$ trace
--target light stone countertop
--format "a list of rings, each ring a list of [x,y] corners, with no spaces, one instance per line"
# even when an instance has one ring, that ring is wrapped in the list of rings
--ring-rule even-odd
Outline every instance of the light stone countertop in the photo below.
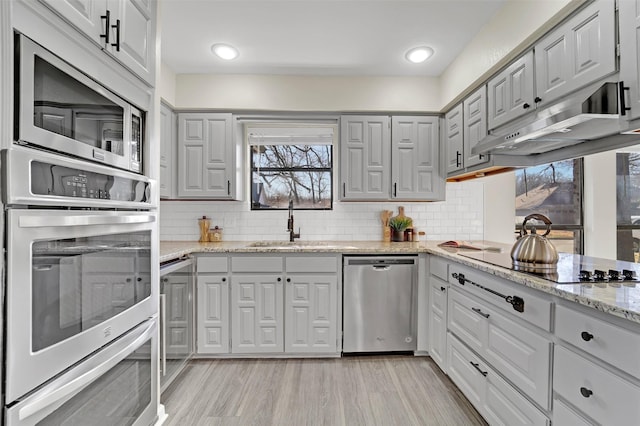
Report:
[[[243,241],[212,243],[205,243],[182,241],[165,241],[160,243],[160,263],[191,254],[196,253],[306,253],[383,254],[401,254],[426,253],[443,257],[453,261],[519,284],[581,304],[615,316],[629,320],[640,324],[640,284],[618,286],[590,284],[559,284],[528,274],[514,271],[458,255],[458,250],[438,247],[439,241],[430,241],[410,243],[386,243],[374,241],[300,241],[293,243],[283,241],[281,246],[252,246],[253,242]],[[488,242],[478,242],[485,245],[507,248],[507,246]]]

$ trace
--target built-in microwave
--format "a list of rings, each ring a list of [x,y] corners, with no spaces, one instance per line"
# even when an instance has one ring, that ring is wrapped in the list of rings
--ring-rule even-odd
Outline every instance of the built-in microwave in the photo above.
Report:
[[[116,94],[104,87],[92,78],[23,35],[17,34],[15,40],[15,50],[17,55],[15,76],[16,122],[15,143],[32,146],[142,174],[142,151],[144,131],[144,113]]]

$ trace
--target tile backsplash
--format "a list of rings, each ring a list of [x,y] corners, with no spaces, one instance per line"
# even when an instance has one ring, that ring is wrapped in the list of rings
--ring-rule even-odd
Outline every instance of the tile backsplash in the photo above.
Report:
[[[294,211],[296,233],[300,227],[301,240],[351,240],[378,241],[382,239],[380,211],[385,209],[393,211],[396,216],[400,205],[405,206],[405,214],[413,219],[414,227],[426,233],[422,240],[446,240],[450,239],[473,240],[483,239],[483,182],[446,183],[446,202],[334,202],[333,211]],[[287,211],[251,211],[248,202],[216,201],[162,201],[160,211],[160,240],[175,240],[197,241],[200,236],[197,219],[205,215],[211,219],[211,227],[217,225],[223,228],[223,239],[227,241],[271,240],[287,240]]]

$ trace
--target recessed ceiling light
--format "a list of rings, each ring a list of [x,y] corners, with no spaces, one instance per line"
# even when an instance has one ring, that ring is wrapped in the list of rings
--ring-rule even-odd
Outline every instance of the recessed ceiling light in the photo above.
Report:
[[[226,44],[218,43],[220,44],[214,44],[211,48],[212,52],[216,55],[222,59],[227,60],[232,60],[236,58],[239,54],[238,50],[234,47],[230,45]]]
[[[407,52],[405,56],[408,61],[414,63],[421,63],[433,55],[434,51],[432,48],[425,46],[416,47],[411,49]]]

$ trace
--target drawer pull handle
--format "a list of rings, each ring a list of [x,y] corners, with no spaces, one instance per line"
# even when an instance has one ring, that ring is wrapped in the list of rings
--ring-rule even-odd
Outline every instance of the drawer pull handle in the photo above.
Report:
[[[472,308],[472,310],[485,318],[489,318],[490,316],[490,314],[485,313],[479,308]]]
[[[588,341],[587,342],[593,339],[594,337],[594,335],[588,332],[584,331],[581,333],[581,337],[584,341]]]
[[[513,309],[520,313],[524,312],[525,307],[525,303],[524,299],[518,296],[511,296],[505,295],[466,278],[464,274],[460,273],[451,273],[452,277],[457,280],[460,285],[464,285],[467,283],[471,284],[479,288],[497,296],[503,299],[508,303],[512,305]]]
[[[479,366],[479,363],[475,363],[471,361],[470,360],[470,364],[479,372],[484,376],[486,377],[488,373],[487,371],[482,371]]]
[[[583,387],[581,387],[580,390],[581,395],[586,398],[589,398],[593,393],[593,391],[587,388]]]

